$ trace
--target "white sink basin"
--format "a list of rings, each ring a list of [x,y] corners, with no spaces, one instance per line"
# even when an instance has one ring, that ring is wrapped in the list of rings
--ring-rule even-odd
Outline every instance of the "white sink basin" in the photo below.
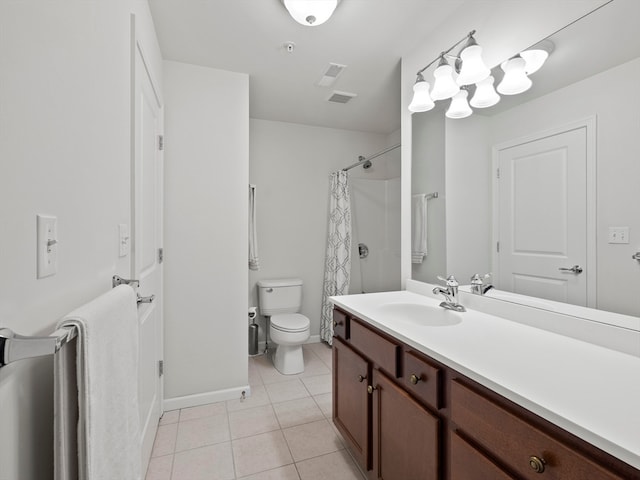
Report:
[[[445,309],[435,304],[433,306],[419,303],[387,303],[379,306],[379,310],[380,314],[392,319],[395,321],[411,323],[413,325],[432,327],[452,326],[462,322],[462,316],[460,313]]]

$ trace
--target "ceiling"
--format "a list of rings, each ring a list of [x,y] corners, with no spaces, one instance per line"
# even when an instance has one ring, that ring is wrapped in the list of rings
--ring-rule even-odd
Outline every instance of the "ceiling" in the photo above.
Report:
[[[341,0],[332,16],[325,24],[314,27],[299,26],[290,16],[280,0],[148,0],[164,59],[250,74],[250,117],[255,118],[384,134],[392,133],[400,128],[400,58],[470,0]],[[321,87],[317,84],[330,62],[348,66],[331,87]],[[331,103],[326,100],[335,90],[358,95],[346,104]],[[294,52],[289,53],[285,47],[286,42],[295,42]]]

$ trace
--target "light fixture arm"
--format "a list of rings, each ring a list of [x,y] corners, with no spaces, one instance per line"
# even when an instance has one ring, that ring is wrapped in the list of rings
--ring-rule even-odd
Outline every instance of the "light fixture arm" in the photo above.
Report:
[[[452,57],[458,59],[460,55],[451,55],[450,52],[466,40],[470,40],[476,32],[476,30],[472,30],[472,31],[459,41],[457,42],[448,49],[444,51],[435,59],[418,71],[417,74],[422,74],[425,70],[445,56]]]

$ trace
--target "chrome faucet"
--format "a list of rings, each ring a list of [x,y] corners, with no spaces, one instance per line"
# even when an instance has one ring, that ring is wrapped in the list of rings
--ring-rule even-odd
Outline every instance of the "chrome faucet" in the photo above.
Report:
[[[436,287],[431,291],[435,294],[441,294],[445,297],[445,301],[441,302],[439,306],[443,308],[460,312],[465,312],[466,310],[463,306],[458,303],[458,290],[459,284],[453,275],[449,275],[446,279],[439,276],[437,278],[446,283],[446,288],[440,287],[441,286]]]
[[[488,273],[481,277],[480,274],[474,274],[471,278],[471,293],[478,295],[483,295],[490,289],[494,288],[492,284],[485,284],[484,280],[491,277],[491,273]]]

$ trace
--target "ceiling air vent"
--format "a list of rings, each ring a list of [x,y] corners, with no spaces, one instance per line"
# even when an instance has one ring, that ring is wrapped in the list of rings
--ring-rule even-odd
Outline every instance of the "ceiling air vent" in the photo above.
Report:
[[[326,87],[331,86],[346,67],[346,65],[342,65],[333,63],[330,63],[320,80],[318,81],[317,85],[322,87]]]
[[[357,96],[357,94],[347,92],[335,91],[334,91],[331,96],[327,99],[329,102],[340,103],[344,104],[348,102],[353,98]]]

